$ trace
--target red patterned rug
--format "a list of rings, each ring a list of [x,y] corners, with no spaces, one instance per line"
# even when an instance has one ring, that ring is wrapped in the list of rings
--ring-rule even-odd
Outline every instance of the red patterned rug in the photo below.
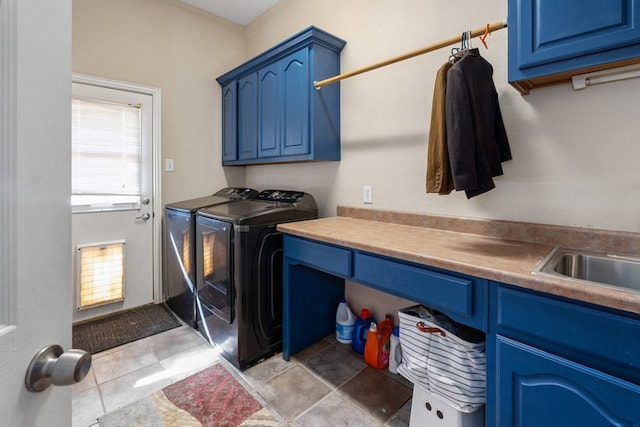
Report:
[[[98,418],[102,427],[144,426],[217,427],[255,426],[270,427],[280,425],[270,412],[265,408],[219,363],[211,367],[171,385],[152,395]]]

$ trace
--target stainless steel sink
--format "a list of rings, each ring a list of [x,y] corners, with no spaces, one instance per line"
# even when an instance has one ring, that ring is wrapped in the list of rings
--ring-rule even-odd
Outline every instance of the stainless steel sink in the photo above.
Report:
[[[640,257],[573,250],[560,247],[555,247],[535,268],[533,273],[562,278],[609,287],[619,288],[640,293]]]

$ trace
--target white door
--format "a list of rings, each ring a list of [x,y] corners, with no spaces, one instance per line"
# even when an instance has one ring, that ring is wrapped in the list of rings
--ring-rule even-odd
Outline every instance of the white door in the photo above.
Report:
[[[40,393],[28,392],[25,386],[26,367],[39,349],[50,344],[58,344],[67,349],[71,346],[71,266],[69,261],[70,229],[69,197],[70,191],[70,124],[71,0],[0,0],[0,418],[0,424],[23,427],[58,426],[71,426],[71,387],[51,387]]]
[[[135,122],[139,117],[141,149],[138,153],[136,178],[138,187],[133,193],[98,197],[73,195],[72,235],[75,305],[74,322],[121,310],[160,301],[160,276],[156,273],[159,261],[155,256],[158,252],[160,216],[154,214],[156,202],[155,191],[159,185],[154,185],[154,154],[157,150],[154,135],[154,108],[157,108],[159,95],[157,89],[74,74],[71,96],[78,101],[133,111]],[[111,303],[83,308],[78,299],[79,257],[80,247],[100,245],[106,242],[124,242],[124,299]]]

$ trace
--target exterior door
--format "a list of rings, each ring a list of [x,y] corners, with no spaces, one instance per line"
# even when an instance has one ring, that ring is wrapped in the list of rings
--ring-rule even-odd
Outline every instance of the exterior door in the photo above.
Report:
[[[70,126],[71,0],[0,0],[0,361],[0,424],[20,427],[71,426],[71,388],[53,386],[40,393],[28,392],[25,386],[25,376],[29,362],[40,349],[50,344],[59,344],[66,350],[71,346],[71,266],[69,261],[70,229],[69,195],[70,191]]]
[[[154,150],[153,135],[153,119],[154,100],[150,90],[146,90],[124,83],[73,75],[72,98],[93,102],[104,103],[133,110],[135,114],[139,114],[141,149],[135,154],[138,158],[139,189],[130,194],[120,194],[113,196],[86,196],[73,196],[72,235],[75,305],[74,322],[146,304],[160,301],[159,277],[156,273],[158,261],[154,259],[154,248],[160,241],[155,239],[157,224],[161,220],[154,215],[155,201],[153,179]],[[112,242],[124,242],[124,300],[83,308],[78,298],[80,274],[79,247],[93,246]]]

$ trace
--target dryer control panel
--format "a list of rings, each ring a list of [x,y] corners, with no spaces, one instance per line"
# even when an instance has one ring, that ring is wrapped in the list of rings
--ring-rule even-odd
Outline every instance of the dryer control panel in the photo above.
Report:
[[[228,187],[220,190],[214,194],[214,196],[225,197],[229,199],[249,199],[254,197],[259,193],[255,190],[250,188],[242,188]]]
[[[306,193],[298,191],[280,190],[264,190],[259,193],[256,197],[256,199],[269,201],[276,202],[295,203],[301,201],[305,194]]]

